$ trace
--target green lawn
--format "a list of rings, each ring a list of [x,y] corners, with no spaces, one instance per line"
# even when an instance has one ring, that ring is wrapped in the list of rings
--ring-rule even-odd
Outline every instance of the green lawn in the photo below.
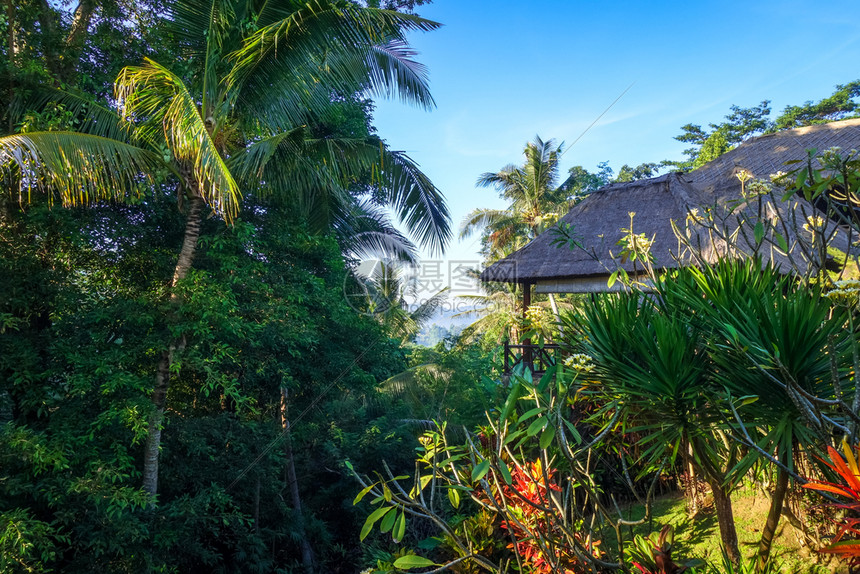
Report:
[[[698,558],[717,563],[721,561],[718,525],[712,508],[706,508],[693,517],[688,516],[683,496],[679,494],[661,497],[654,501],[652,523],[633,528],[636,534],[647,534],[652,531],[659,530],[666,524],[673,525],[675,532],[675,550],[672,556],[679,562],[689,558]],[[784,518],[778,528],[773,554],[782,572],[804,574],[845,573],[848,568],[835,561],[828,561],[826,556],[818,554],[803,543],[802,538]],[[745,556],[751,556],[756,552],[761,530],[768,510],[770,499],[749,489],[739,489],[733,497],[733,508],[741,550]],[[644,517],[644,506],[635,505],[626,509],[629,518],[636,519]],[[605,544],[610,548],[614,547],[614,535],[610,530],[604,538]]]

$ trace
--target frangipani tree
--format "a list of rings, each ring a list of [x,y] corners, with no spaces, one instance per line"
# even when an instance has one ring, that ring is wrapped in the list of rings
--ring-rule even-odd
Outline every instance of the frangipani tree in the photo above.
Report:
[[[165,64],[150,60],[124,69],[116,80],[115,92],[118,115],[75,94],[57,93],[55,99],[83,116],[80,132],[58,131],[18,134],[0,138],[0,160],[5,176],[23,202],[36,190],[69,205],[141,197],[157,186],[175,186],[177,200],[186,217],[185,235],[170,285],[170,298],[177,307],[182,303],[175,289],[192,267],[204,216],[210,214],[229,223],[239,215],[244,198],[267,199],[289,203],[311,220],[336,222],[359,204],[349,187],[369,175],[368,202],[388,206],[421,243],[436,251],[443,249],[450,235],[448,212],[442,195],[410,159],[380,143],[358,138],[313,138],[309,127],[337,98],[362,93],[393,96],[428,109],[433,105],[423,67],[415,61],[404,35],[412,30],[431,31],[439,25],[414,15],[362,7],[344,0],[313,0],[302,3],[289,0],[213,0],[208,3],[180,0],[169,7],[173,33],[187,60]],[[158,482],[158,450],[174,356],[188,345],[185,334],[173,335],[159,351],[144,460],[143,487],[154,498]]]

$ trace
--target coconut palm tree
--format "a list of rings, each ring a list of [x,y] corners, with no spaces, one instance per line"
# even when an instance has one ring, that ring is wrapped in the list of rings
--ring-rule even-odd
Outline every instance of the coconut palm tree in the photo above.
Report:
[[[487,263],[492,263],[510,254],[523,246],[553,224],[571,207],[568,179],[559,185],[559,162],[564,150],[564,143],[556,145],[554,140],[543,140],[536,135],[534,141],[526,144],[524,151],[525,160],[522,166],[508,165],[498,172],[488,172],[481,175],[477,182],[477,186],[497,188],[502,198],[510,202],[507,209],[477,209],[468,214],[461,223],[459,237],[463,240],[479,230],[483,231],[483,253]],[[470,331],[485,329],[501,321],[510,326],[507,318],[516,316],[516,292],[508,294],[498,291],[488,295],[496,301],[490,306],[496,310]],[[490,301],[476,301],[478,305],[489,306]],[[557,307],[554,297],[549,295],[553,308]],[[514,339],[518,338],[514,327]]]
[[[229,223],[238,215],[244,197],[287,202],[310,219],[334,222],[360,207],[349,187],[368,175],[364,189],[371,205],[388,205],[418,240],[433,250],[442,250],[450,235],[447,209],[442,195],[407,156],[365,138],[314,138],[309,128],[336,99],[364,93],[393,96],[429,109],[433,104],[423,67],[415,61],[404,36],[409,30],[433,31],[438,25],[415,15],[362,7],[344,0],[213,0],[208,3],[180,0],[171,4],[169,17],[182,59],[167,65],[147,59],[141,65],[125,67],[115,82],[117,115],[74,94],[58,93],[54,99],[84,116],[80,130],[18,134],[0,138],[0,164],[22,200],[39,190],[69,206],[108,199],[122,201],[155,187],[175,185],[176,198],[186,217],[184,238],[170,285],[170,298],[177,308],[182,303],[175,288],[188,274],[194,259],[203,219],[208,213]],[[186,337],[182,335],[166,340],[157,362],[148,437],[144,457],[143,488],[154,498],[157,491],[159,443],[174,356],[186,347]]]
[[[390,335],[405,343],[413,338],[445,302],[447,295],[447,287],[423,300],[419,299],[416,284],[403,274],[401,269],[395,262],[378,260],[373,262],[366,275],[355,274],[355,278],[359,284],[360,290],[357,302],[364,311],[378,319]]]
[[[537,135],[534,141],[527,144],[524,149],[525,162],[522,166],[508,165],[498,172],[483,173],[477,180],[477,186],[497,188],[502,198],[510,202],[506,210],[486,209],[477,209],[468,214],[461,224],[460,238],[467,238],[480,229],[486,232],[484,248],[487,256],[492,260],[498,259],[504,248],[517,249],[554,223],[570,208],[569,200],[564,183],[559,185],[559,161],[563,151],[563,144],[556,145],[554,140],[544,141]]]

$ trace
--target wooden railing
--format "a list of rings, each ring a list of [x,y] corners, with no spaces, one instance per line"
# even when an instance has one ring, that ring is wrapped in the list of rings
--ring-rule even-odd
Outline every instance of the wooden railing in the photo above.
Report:
[[[510,344],[506,341],[504,347],[504,375],[510,375],[517,366],[522,365],[534,375],[542,375],[552,365],[556,364],[559,354],[560,347],[556,344],[546,344],[542,345]]]

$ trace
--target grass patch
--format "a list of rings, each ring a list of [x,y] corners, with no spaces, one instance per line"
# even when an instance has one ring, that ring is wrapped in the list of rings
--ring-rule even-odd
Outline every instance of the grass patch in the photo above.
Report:
[[[632,534],[646,535],[653,531],[658,531],[666,524],[673,526],[675,533],[675,549],[672,556],[679,562],[689,558],[700,558],[710,563],[721,564],[721,555],[719,529],[713,507],[708,505],[694,517],[688,516],[685,499],[680,493],[658,498],[653,502],[651,523],[627,529],[625,538],[630,538]],[[849,570],[838,562],[818,553],[804,543],[802,536],[783,517],[780,521],[772,551],[773,557],[784,573],[810,574],[845,573]],[[740,488],[733,494],[732,501],[740,549],[746,559],[756,553],[770,503],[769,498],[749,488]],[[642,505],[633,505],[623,509],[626,519],[637,520],[643,518],[646,512]],[[603,535],[604,547],[612,553],[616,550],[614,530],[607,529]]]

